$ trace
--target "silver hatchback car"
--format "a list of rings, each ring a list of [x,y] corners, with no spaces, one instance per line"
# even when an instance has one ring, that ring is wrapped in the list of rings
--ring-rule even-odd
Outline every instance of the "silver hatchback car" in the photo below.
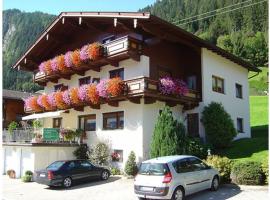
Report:
[[[219,175],[217,170],[207,165],[197,157],[186,155],[178,155],[176,156],[169,156],[156,158],[142,162],[140,166],[138,174],[135,178],[134,186],[134,190],[139,199],[163,199],[182,200],[185,196],[202,190],[209,189],[214,191],[218,190],[219,186]]]

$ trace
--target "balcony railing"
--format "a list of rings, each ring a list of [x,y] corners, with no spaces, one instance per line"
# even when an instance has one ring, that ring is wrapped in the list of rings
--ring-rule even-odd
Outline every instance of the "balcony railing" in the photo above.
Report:
[[[41,85],[45,85],[47,81],[57,82],[58,78],[70,79],[70,76],[74,74],[84,75],[84,72],[91,69],[95,71],[99,71],[101,66],[105,65],[110,64],[114,66],[118,66],[119,65],[119,61],[131,58],[139,62],[142,48],[141,41],[129,36],[125,36],[120,38],[119,38],[103,45],[104,52],[103,57],[95,61],[92,61],[82,65],[81,67],[77,68],[72,68],[68,71],[63,74],[64,73],[57,73],[55,72],[49,75],[42,72],[38,72],[33,75],[34,82],[35,82]]]

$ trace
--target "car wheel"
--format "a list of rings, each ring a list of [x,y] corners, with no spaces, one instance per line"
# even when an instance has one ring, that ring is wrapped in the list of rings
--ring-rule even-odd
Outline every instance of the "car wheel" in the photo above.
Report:
[[[63,185],[66,189],[67,188],[71,187],[72,183],[72,179],[70,177],[66,177],[63,181]]]
[[[102,171],[101,176],[102,181],[103,180],[107,180],[109,177],[109,172],[107,170],[103,170],[105,171]]]
[[[177,187],[174,192],[172,196],[171,200],[184,200],[185,195],[184,191],[182,187]]]
[[[212,181],[211,186],[211,190],[213,191],[217,191],[219,187],[219,180],[217,176],[215,176]]]

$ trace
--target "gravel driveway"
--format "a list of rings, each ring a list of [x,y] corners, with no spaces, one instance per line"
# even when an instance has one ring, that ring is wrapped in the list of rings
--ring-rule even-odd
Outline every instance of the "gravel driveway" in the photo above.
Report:
[[[70,189],[66,190],[59,188],[50,188],[46,186],[35,183],[24,183],[18,179],[10,179],[6,176],[2,176],[3,180],[3,200],[73,200],[77,199],[82,200],[103,200],[107,199],[112,200],[137,200],[133,192],[133,179],[126,179],[119,177],[112,177],[107,181],[104,182],[102,181],[86,183],[74,186]],[[267,200],[267,187],[242,187],[222,186],[218,192],[203,191],[188,197],[187,200],[257,200]]]

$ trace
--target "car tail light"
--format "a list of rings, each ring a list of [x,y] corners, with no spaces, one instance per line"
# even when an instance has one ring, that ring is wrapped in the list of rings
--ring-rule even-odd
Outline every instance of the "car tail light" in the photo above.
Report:
[[[48,171],[48,179],[51,180],[52,180],[54,176],[52,171]]]
[[[162,184],[163,183],[170,183],[172,179],[172,175],[169,171],[164,177]]]

